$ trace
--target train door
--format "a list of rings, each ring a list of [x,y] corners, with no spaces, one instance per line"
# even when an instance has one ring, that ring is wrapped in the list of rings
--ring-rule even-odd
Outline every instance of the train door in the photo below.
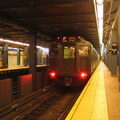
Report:
[[[77,45],[77,49],[76,62],[76,66],[78,71],[84,70],[88,70],[89,68],[89,49],[87,48],[90,48],[86,45]]]
[[[62,51],[63,49],[62,53],[63,53],[62,57],[61,66],[61,73],[65,75],[66,73],[66,75],[68,74],[71,75],[69,74],[74,74],[76,69],[76,65],[75,60],[76,59],[75,54],[75,49],[76,49],[75,45],[64,45]]]

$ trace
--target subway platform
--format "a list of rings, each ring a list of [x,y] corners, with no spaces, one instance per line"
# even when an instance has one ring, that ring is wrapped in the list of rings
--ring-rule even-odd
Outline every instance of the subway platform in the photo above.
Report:
[[[111,74],[110,72],[103,62],[101,61],[97,68],[93,74],[91,78],[87,84],[79,97],[69,113],[65,120],[120,120],[120,84],[117,76],[111,76]]]

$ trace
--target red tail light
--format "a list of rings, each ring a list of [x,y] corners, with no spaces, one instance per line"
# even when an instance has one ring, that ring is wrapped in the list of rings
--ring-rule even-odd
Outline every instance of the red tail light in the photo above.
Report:
[[[81,79],[86,79],[88,76],[87,72],[83,71],[82,72],[81,71],[79,75]]]
[[[57,77],[57,73],[55,71],[51,71],[49,74],[50,78],[55,79]]]

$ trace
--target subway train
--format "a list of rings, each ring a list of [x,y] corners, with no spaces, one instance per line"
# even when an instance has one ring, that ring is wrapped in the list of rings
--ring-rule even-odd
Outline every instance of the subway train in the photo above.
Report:
[[[76,36],[70,36],[68,37],[64,37],[60,38],[56,41],[54,41],[50,44],[49,57],[49,63],[48,72],[49,82],[54,82],[57,84],[64,86],[76,86],[85,85],[94,71],[97,66],[99,62],[99,55],[95,49],[90,42],[86,41],[83,37],[79,36],[75,37]]]

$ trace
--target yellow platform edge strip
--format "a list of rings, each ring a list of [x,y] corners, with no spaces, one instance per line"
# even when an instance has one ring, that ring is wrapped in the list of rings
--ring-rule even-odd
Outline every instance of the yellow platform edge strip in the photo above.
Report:
[[[96,71],[97,71],[97,69],[101,62],[100,62],[97,67],[93,74],[92,75],[90,79],[84,88],[82,92],[77,100],[72,108],[68,114],[68,116],[64,119],[67,120],[71,120],[73,115],[74,115],[75,112],[82,99],[84,95],[87,90],[88,87],[92,80],[94,76]]]

